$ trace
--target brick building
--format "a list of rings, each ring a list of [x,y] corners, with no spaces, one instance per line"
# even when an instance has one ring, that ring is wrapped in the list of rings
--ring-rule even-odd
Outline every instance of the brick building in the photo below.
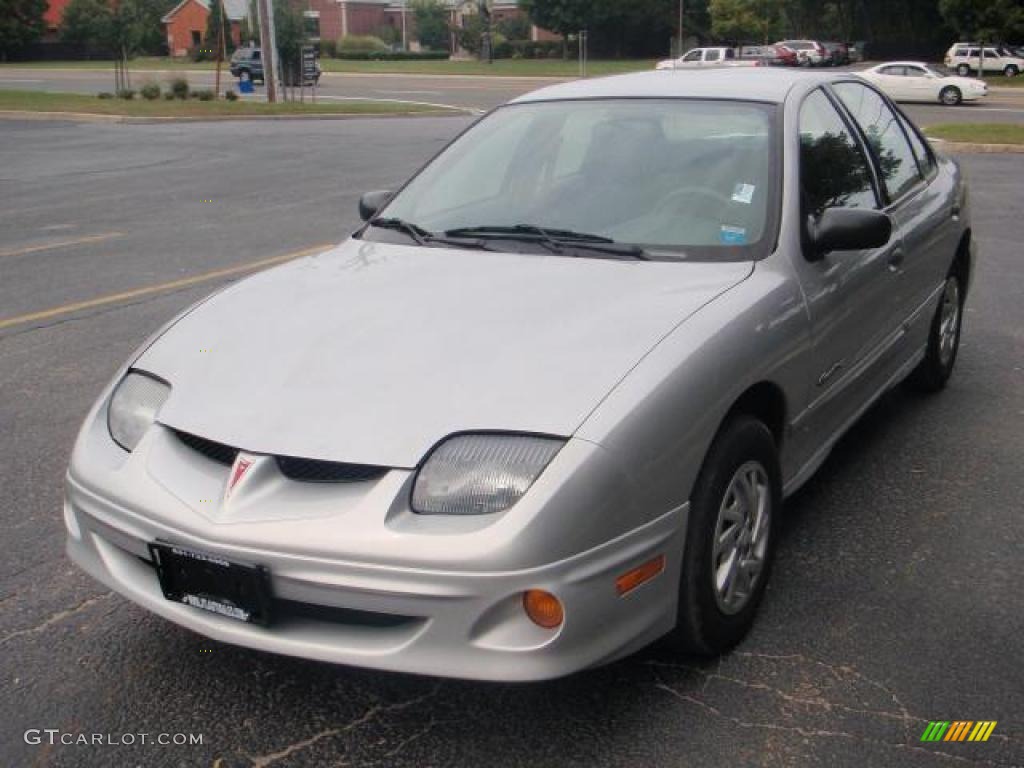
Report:
[[[406,0],[298,0],[298,4],[304,11],[314,38],[324,40],[334,40],[351,35],[375,35],[383,28],[392,27],[401,35],[404,14],[408,39],[415,41],[414,15]],[[476,0],[444,0],[449,7],[450,23],[454,26],[460,26],[464,18],[476,12]],[[515,0],[492,0],[492,20],[496,22],[512,17],[526,15]],[[560,38],[545,30],[532,27],[532,40],[555,40]]]
[[[166,31],[168,50],[172,56],[187,56],[190,50],[200,47],[203,41],[210,11],[210,0],[183,0],[170,10],[162,19]],[[213,0],[222,2],[230,23],[232,41],[237,47],[241,42],[241,21],[248,13],[248,0]]]

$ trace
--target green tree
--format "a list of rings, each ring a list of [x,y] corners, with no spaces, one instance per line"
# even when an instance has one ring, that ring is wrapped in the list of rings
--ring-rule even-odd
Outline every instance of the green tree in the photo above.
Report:
[[[410,5],[413,12],[417,36],[421,45],[431,50],[449,50],[450,43],[449,13],[446,5],[439,0],[413,0]]]
[[[533,23],[542,28],[567,36],[576,33],[581,30],[593,28],[606,17],[607,3],[600,0],[521,0],[520,6],[527,12]]]
[[[971,39],[979,41],[1016,41],[1024,36],[1024,4],[1019,0],[986,0],[982,2],[975,0],[939,0],[939,10],[947,24],[954,29],[963,40]]]
[[[46,0],[0,0],[0,60],[5,60],[9,53],[38,40],[44,30],[43,16],[47,6]]]
[[[739,43],[751,41],[765,42],[776,36],[779,32],[778,13],[780,4],[774,0],[711,0],[709,7],[712,32],[715,38],[726,41],[734,41]]]
[[[210,58],[216,58],[221,45],[221,34],[229,54],[234,48],[231,33],[230,22],[225,14],[221,0],[211,0],[203,46],[206,54]]]
[[[61,39],[66,42],[99,48],[112,54],[110,35],[113,19],[113,10],[105,0],[71,0],[64,10],[60,31]]]

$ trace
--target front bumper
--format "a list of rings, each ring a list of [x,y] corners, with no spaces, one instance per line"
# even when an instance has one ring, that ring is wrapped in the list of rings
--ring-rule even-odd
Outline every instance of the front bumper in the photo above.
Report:
[[[415,472],[396,468],[377,480],[339,485],[293,482],[279,473],[271,461],[252,471],[227,500],[221,500],[230,468],[192,451],[166,426],[155,423],[130,455],[113,443],[106,426],[111,384],[86,418],[71,456],[64,509],[68,556],[95,579],[154,613],[214,639],[266,651],[341,664],[448,677],[507,681],[551,679],[619,658],[651,642],[675,626],[679,577],[689,506],[684,502],[666,512],[651,514],[626,462],[583,439],[570,439],[526,495],[508,511],[495,516],[456,517],[412,514],[406,502]],[[267,627],[245,623],[165,599],[147,546],[158,540],[268,569],[276,619]],[[522,593],[531,588],[555,593],[564,606],[565,621],[556,630],[544,629],[530,622],[522,607]],[[667,559],[664,572],[622,597],[616,589],[616,578],[661,554]]]
[[[674,626],[677,585],[687,506],[677,509],[615,540],[571,558],[537,568],[502,572],[459,572],[390,567],[294,555],[281,551],[243,547],[197,537],[159,524],[136,512],[116,505],[69,477],[65,506],[68,556],[94,578],[154,613],[217,640],[267,651],[342,664],[451,677],[510,681],[554,678],[621,657],[656,639]],[[281,606],[316,610],[290,611],[265,629],[164,599],[146,544],[159,539],[242,562],[265,564],[270,570],[273,594]],[[556,593],[565,607],[565,623],[556,630],[543,629],[529,622],[521,607],[521,592],[534,587]],[[621,598],[616,592],[615,578],[662,552],[667,555],[667,569],[659,576]]]

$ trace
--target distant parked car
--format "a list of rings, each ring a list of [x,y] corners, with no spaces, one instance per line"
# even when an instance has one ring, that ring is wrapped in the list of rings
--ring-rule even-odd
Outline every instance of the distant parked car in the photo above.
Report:
[[[847,44],[847,49],[850,62],[852,64],[860,63],[864,61],[865,57],[865,44],[862,40],[861,42],[852,42]]]
[[[233,54],[230,61],[230,71],[233,76],[240,79],[244,76],[250,80],[264,82],[264,77],[262,60],[260,48],[252,47],[240,47]]]
[[[775,45],[783,45],[796,52],[801,66],[821,66],[826,64],[826,50],[819,42],[808,40],[785,40]]]
[[[765,45],[761,46],[741,46],[739,50],[739,60],[744,61],[759,61],[768,66],[796,66],[800,63],[796,52],[784,46],[778,45]]]
[[[1024,59],[1012,50],[999,46],[985,46],[982,58],[982,69],[984,73],[1001,73],[1008,77],[1013,77],[1024,71]],[[948,50],[944,60],[946,67],[955,70],[959,76],[965,77],[979,69],[979,45],[969,43],[957,43]]]
[[[823,42],[822,45],[825,50],[825,57],[824,64],[834,66],[844,66],[850,64],[850,57],[847,44],[839,42]]]
[[[743,60],[737,57],[736,50],[728,47],[704,47],[692,49],[679,58],[664,60],[657,63],[656,69],[661,70],[730,67],[757,66],[759,62],[752,60]]]
[[[939,102],[952,107],[964,101],[974,101],[987,96],[987,86],[982,80],[944,74],[922,62],[898,61],[881,64],[858,74],[875,85],[895,101],[910,102]]]
[[[244,75],[251,80],[265,82],[262,59],[260,47],[243,47],[236,50],[230,60],[230,71],[233,76],[241,79]],[[298,71],[293,71],[292,77],[286,78],[288,86],[297,86],[301,84],[298,80]],[[321,75],[319,60],[316,65],[316,73],[312,84],[318,83]]]

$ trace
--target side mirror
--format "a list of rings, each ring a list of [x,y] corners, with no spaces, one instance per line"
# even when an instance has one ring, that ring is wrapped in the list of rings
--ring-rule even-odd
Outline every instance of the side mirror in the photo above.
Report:
[[[363,221],[369,221],[390,199],[392,192],[383,190],[381,191],[373,191],[365,193],[361,198],[359,202],[359,210],[360,216]]]
[[[812,249],[808,257],[812,260],[819,260],[829,253],[835,251],[850,251],[880,248],[888,243],[892,234],[892,221],[888,215],[878,210],[845,208],[836,207],[826,209],[816,221],[809,221],[809,243]]]

